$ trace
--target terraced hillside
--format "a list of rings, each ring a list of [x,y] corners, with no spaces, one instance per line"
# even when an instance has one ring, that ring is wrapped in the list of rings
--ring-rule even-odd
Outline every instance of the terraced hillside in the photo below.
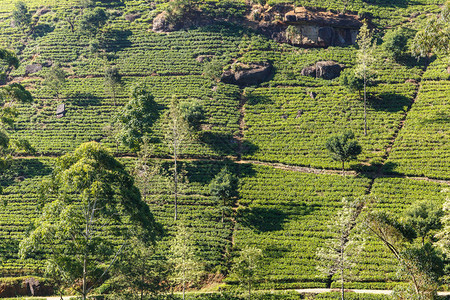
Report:
[[[0,253],[6,260],[0,267],[3,276],[42,275],[44,263],[39,256],[25,261],[17,259],[18,244],[39,212],[39,182],[50,174],[56,158],[87,141],[97,141],[106,146],[133,171],[137,154],[117,143],[114,134],[114,118],[130,97],[130,88],[137,83],[144,84],[155,97],[160,117],[152,127],[152,142],[155,146],[154,160],[170,168],[170,152],[163,142],[162,118],[173,96],[183,99],[197,98],[205,107],[206,119],[196,139],[182,153],[182,165],[188,181],[180,199],[179,214],[194,229],[194,237],[209,273],[229,274],[231,258],[238,249],[248,245],[262,249],[265,257],[263,266],[264,278],[257,285],[262,289],[282,289],[337,286],[337,275],[328,278],[317,271],[316,251],[330,236],[326,228],[342,205],[341,199],[371,195],[379,199],[379,207],[399,215],[408,204],[423,200],[442,205],[450,183],[450,110],[448,105],[450,90],[445,60],[395,62],[378,47],[373,86],[369,87],[368,135],[363,134],[363,104],[358,92],[351,92],[339,85],[339,78],[331,80],[302,76],[301,71],[319,61],[332,60],[350,69],[356,65],[356,47],[303,48],[276,42],[244,22],[222,20],[167,33],[152,32],[152,20],[167,7],[167,1],[133,0],[95,2],[109,13],[109,20],[96,36],[90,37],[76,28],[84,10],[77,0],[26,0],[36,28],[32,35],[10,25],[15,0],[1,0],[0,5],[0,47],[14,49],[21,61],[21,66],[12,72],[12,80],[23,83],[32,93],[35,101],[32,105],[22,105],[14,127],[9,129],[13,137],[28,139],[36,151],[36,155],[16,157],[8,172],[0,175],[4,193],[0,197],[6,204],[0,214]],[[439,12],[440,0],[394,1],[369,1],[356,0],[347,8],[351,13],[371,14],[375,32],[381,37],[385,28],[400,26],[420,28],[428,13]],[[371,239],[359,258],[350,286],[356,288],[390,288],[403,280],[396,275],[397,263],[378,241]],[[213,57],[224,64],[271,62],[274,72],[270,79],[258,85],[245,87],[219,82],[204,75],[205,59]],[[163,239],[163,250],[174,233],[173,196],[163,178],[155,177],[141,189],[157,220],[164,225],[168,233]],[[239,194],[234,205],[232,216],[221,223],[221,214],[208,188],[209,183],[226,164],[239,179]],[[328,137],[345,129],[352,129],[364,150],[351,164],[353,172],[339,173],[340,164],[332,160],[324,147]],[[58,98],[42,82],[49,65],[58,63],[67,71],[67,82]],[[114,99],[105,88],[103,71],[112,65],[119,68],[124,84]],[[301,3],[309,8],[336,11],[341,9],[337,1],[309,0]],[[65,117],[56,118],[56,108],[63,102],[67,110]],[[31,65],[43,66],[42,70],[31,72],[26,68]],[[273,0],[268,5],[294,2]],[[92,40],[98,41],[98,49],[92,50]],[[235,281],[225,278],[225,282],[234,285]]]

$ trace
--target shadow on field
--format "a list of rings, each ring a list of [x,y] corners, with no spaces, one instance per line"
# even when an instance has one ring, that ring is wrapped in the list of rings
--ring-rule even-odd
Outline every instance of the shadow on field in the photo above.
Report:
[[[240,224],[259,232],[265,232],[282,230],[282,225],[288,215],[282,211],[278,209],[271,208],[265,207],[253,207],[251,208],[239,209],[237,213],[237,220]]]
[[[411,105],[412,101],[410,98],[400,95],[393,93],[383,93],[377,94],[369,98],[368,104],[374,109],[379,111],[394,112],[398,112],[403,110]]]
[[[18,183],[26,179],[31,178],[38,176],[45,176],[51,174],[52,170],[50,166],[44,164],[38,159],[14,159],[0,177],[0,182],[3,187]]]
[[[201,134],[200,141],[208,145],[212,151],[214,151],[216,155],[221,156],[238,156],[239,145],[239,141],[236,137],[231,134],[212,132],[208,132],[208,131]],[[254,154],[259,148],[251,142],[247,141],[242,141],[242,154],[249,155]]]
[[[422,120],[421,123],[425,125],[428,124],[443,124],[450,123],[450,115],[443,112],[437,112],[435,115],[428,119]]]
[[[124,49],[132,46],[132,44],[129,38],[132,34],[133,33],[129,30],[118,30],[114,29],[105,33],[105,40],[104,49],[108,52],[112,52],[114,53],[120,51]]]
[[[99,97],[96,96],[90,93],[83,93],[77,92],[76,94],[71,97],[70,98],[71,103],[78,106],[95,106],[100,105],[101,102]]]

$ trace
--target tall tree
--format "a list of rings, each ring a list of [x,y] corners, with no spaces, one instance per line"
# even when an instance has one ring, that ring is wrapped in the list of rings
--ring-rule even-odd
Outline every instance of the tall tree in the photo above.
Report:
[[[4,66],[0,71],[1,83],[5,84],[0,87],[0,170],[6,167],[10,157],[15,151],[20,150],[30,152],[34,151],[28,141],[21,139],[11,141],[7,132],[13,125],[18,112],[14,105],[18,103],[28,104],[32,102],[33,98],[30,92],[25,89],[26,88],[19,83],[8,83],[10,78],[9,75],[11,71],[19,66],[19,61],[16,55],[11,51],[4,49],[0,49],[0,60]]]
[[[177,226],[177,231],[175,236],[171,243],[170,251],[169,262],[173,267],[172,280],[176,285],[182,285],[183,296],[183,300],[185,299],[186,284],[190,282],[194,283],[198,282],[204,271],[204,267],[196,255],[195,241],[190,230],[182,221]]]
[[[425,57],[432,53],[439,55],[448,56],[450,53],[450,28],[449,24],[450,18],[450,1],[447,1],[442,10],[440,15],[431,17],[426,24],[425,28],[417,32],[412,44],[412,52],[417,57]]]
[[[221,206],[222,218],[221,222],[224,222],[225,211],[230,204],[230,202],[236,194],[237,186],[237,180],[235,176],[229,171],[228,167],[224,167],[214,178],[209,185],[210,194],[217,198]]]
[[[328,232],[333,235],[331,238],[326,240],[323,246],[316,251],[316,255],[319,259],[318,270],[324,274],[331,276],[339,274],[341,285],[341,300],[344,300],[345,296],[344,291],[344,284],[347,278],[346,271],[351,270],[355,264],[354,257],[364,248],[364,241],[356,234],[351,234],[352,229],[355,228],[356,220],[363,205],[363,202],[359,199],[351,201],[343,197],[342,202],[343,206],[331,223],[328,227]]]
[[[251,292],[255,284],[259,279],[261,275],[261,265],[263,257],[262,250],[254,247],[246,247],[239,251],[239,256],[235,260],[232,270],[233,275],[237,278],[243,288],[247,290],[249,299],[253,298]]]
[[[131,98],[127,104],[123,107],[117,116],[117,122],[120,129],[118,135],[118,139],[121,140],[122,144],[134,151],[139,150],[143,142],[143,139],[147,137],[151,132],[151,127],[158,117],[159,113],[156,103],[153,96],[147,89],[145,85],[138,84],[132,87]]]
[[[347,131],[341,134],[333,136],[328,139],[325,146],[327,150],[331,153],[332,157],[334,160],[342,162],[342,171],[344,174],[345,168],[345,162],[355,159],[361,153],[362,149],[361,147],[355,139],[353,132]]]
[[[139,239],[134,237],[126,247],[124,247],[123,254],[115,265],[112,271],[113,274],[108,281],[112,288],[112,299],[123,300],[127,299],[131,300],[138,299],[142,300],[152,298],[167,290],[167,279],[169,275],[169,266],[166,259],[157,254],[157,246],[151,243],[146,243],[144,238]]]
[[[173,178],[174,184],[174,204],[175,210],[174,215],[174,219],[176,222],[178,215],[178,183],[179,179],[178,172],[178,158],[183,147],[185,147],[187,141],[189,141],[192,137],[192,132],[188,122],[185,117],[177,99],[173,97],[170,103],[168,113],[167,111],[166,117],[167,121],[165,133],[165,141],[171,152],[173,158],[174,164]]]
[[[122,254],[124,248],[133,232],[133,227],[141,228],[149,240],[153,240],[159,232],[159,227],[155,221],[146,203],[142,201],[139,191],[134,185],[133,179],[121,164],[96,142],[91,142],[80,145],[73,153],[67,154],[59,158],[51,178],[43,183],[44,196],[43,200],[45,205],[40,216],[34,222],[35,229],[20,243],[20,256],[25,257],[36,251],[49,251],[48,269],[53,277],[64,278],[66,282],[82,282],[81,286],[78,290],[84,300],[92,290],[96,286],[103,281],[113,265]],[[123,239],[118,245],[111,241],[111,236]]]
[[[83,15],[80,21],[80,30],[85,33],[90,35],[91,36],[95,36],[100,28],[104,25],[105,25],[109,17],[108,16],[104,9],[100,8],[101,7],[96,7],[96,8],[85,13]]]
[[[16,2],[15,7],[15,8],[12,13],[12,17],[15,25],[18,27],[24,28],[29,26],[31,22],[31,14],[30,14],[26,5],[23,1]]]
[[[372,35],[369,29],[366,21],[364,21],[363,25],[360,29],[357,39],[358,50],[357,55],[357,66],[355,70],[357,76],[363,79],[364,105],[364,135],[367,135],[367,89],[368,79],[370,75],[372,65],[374,61],[374,49],[375,45],[373,41]]]
[[[119,69],[116,67],[106,68],[104,77],[105,81],[105,88],[108,93],[110,93],[113,99],[114,105],[116,105],[116,96],[117,90],[121,88],[122,86],[122,77],[119,72]]]
[[[437,244],[444,253],[448,256],[450,256],[450,197],[447,197],[442,207],[443,216],[442,217],[441,222],[443,229],[435,236],[439,239],[438,240]]]
[[[402,222],[396,217],[384,211],[378,210],[370,206],[362,218],[365,227],[368,231],[384,244],[397,260],[401,268],[400,270],[409,277],[414,292],[414,296],[408,295],[408,300],[415,296],[419,299],[433,299],[439,284],[439,279],[443,274],[443,261],[441,256],[434,246],[430,243],[420,244],[415,243],[417,233],[410,224]]]
[[[66,73],[61,67],[62,66],[58,64],[54,64],[45,74],[43,84],[46,86],[50,89],[50,93],[56,96],[58,100],[61,100],[61,92],[64,87],[66,83],[66,78],[67,74]]]
[[[440,207],[426,201],[414,202],[405,212],[404,215],[404,222],[409,225],[414,229],[421,241],[423,247],[425,243],[425,240],[430,234],[433,230],[439,230],[442,226],[441,219],[443,216],[443,212]]]

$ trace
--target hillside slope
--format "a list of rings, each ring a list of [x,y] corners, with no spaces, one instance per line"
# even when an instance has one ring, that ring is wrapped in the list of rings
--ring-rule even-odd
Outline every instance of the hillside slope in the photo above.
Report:
[[[115,141],[111,128],[115,115],[128,100],[131,86],[144,83],[154,96],[162,117],[172,97],[199,99],[206,109],[206,121],[196,141],[183,151],[183,164],[189,183],[181,198],[180,214],[195,231],[194,235],[209,272],[228,273],[233,252],[246,245],[262,248],[266,258],[264,263],[265,279],[259,283],[260,288],[274,289],[335,286],[337,278],[326,278],[317,271],[315,251],[330,237],[326,227],[340,207],[342,197],[376,196],[384,209],[400,214],[408,204],[425,199],[440,206],[450,183],[449,89],[445,63],[439,60],[428,63],[396,63],[379,49],[374,86],[369,88],[368,135],[363,135],[363,104],[358,94],[340,87],[338,78],[331,80],[302,76],[301,71],[319,61],[334,61],[349,69],[357,63],[355,47],[302,48],[278,43],[243,23],[218,21],[198,27],[165,33],[153,33],[152,20],[168,5],[162,1],[125,0],[121,1],[97,1],[110,15],[109,21],[96,36],[90,37],[76,29],[83,10],[76,0],[25,0],[34,16],[36,32],[30,35],[10,25],[15,0],[2,0],[0,4],[0,47],[15,49],[22,65],[12,73],[13,80],[22,82],[33,94],[36,102],[31,106],[20,106],[16,125],[11,130],[13,136],[28,139],[37,151],[36,156],[17,158],[8,173],[2,174],[3,194],[0,198],[9,204],[1,211],[0,228],[1,250],[7,261],[0,268],[3,276],[42,275],[44,263],[38,258],[22,261],[17,258],[17,247],[37,213],[39,180],[50,174],[56,157],[74,149],[83,142],[95,140],[107,146],[133,170],[136,155]],[[371,13],[379,34],[384,27],[419,26],[428,12],[436,12],[444,1],[422,0],[412,2],[379,0],[370,4],[355,0],[349,11]],[[377,241],[372,240],[358,259],[359,263],[350,286],[357,288],[390,288],[401,280],[396,275],[397,263]],[[215,81],[203,75],[205,61],[201,57],[214,57],[225,65],[234,62],[245,64],[270,62],[275,72],[269,80],[256,86],[242,87]],[[239,195],[232,216],[222,224],[220,211],[209,192],[208,184],[225,164],[239,177]],[[341,165],[331,159],[324,146],[328,137],[345,129],[352,129],[364,150],[351,167],[359,173],[336,174]],[[164,249],[174,230],[172,195],[160,179],[155,178],[145,197],[156,217],[169,230],[163,242]],[[42,84],[47,65],[60,63],[69,75],[60,100]],[[104,87],[104,69],[116,65],[123,76],[124,85],[114,100]],[[155,159],[168,165],[169,152],[162,143],[161,118],[153,126],[152,141],[155,145]],[[310,8],[338,10],[336,1],[310,0]],[[56,118],[56,107],[63,102],[68,110],[64,118]],[[305,174],[289,166],[311,167],[316,174]],[[29,65],[43,65],[42,70],[32,73],[26,70]],[[98,41],[98,50],[92,50],[93,41]],[[68,20],[73,20],[76,30],[72,31]],[[273,4],[293,1],[268,1]]]

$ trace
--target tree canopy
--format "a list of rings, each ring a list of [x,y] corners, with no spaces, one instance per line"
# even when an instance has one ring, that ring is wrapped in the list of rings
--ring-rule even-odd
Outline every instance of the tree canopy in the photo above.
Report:
[[[80,281],[82,285],[79,290],[84,300],[92,289],[104,280],[110,268],[120,255],[129,237],[133,235],[135,226],[141,229],[146,237],[150,240],[154,240],[159,233],[160,229],[147,205],[141,198],[139,190],[134,186],[133,178],[117,160],[105,149],[95,142],[91,142],[80,145],[73,153],[67,154],[59,158],[51,178],[43,182],[43,208],[41,216],[35,220],[33,231],[20,243],[20,254],[23,258],[34,252],[50,248],[50,257],[47,270],[53,277],[63,278],[67,285]],[[107,238],[109,234],[122,239],[118,245]]]
[[[355,139],[353,132],[347,131],[342,134],[333,136],[328,139],[325,146],[327,150],[331,153],[332,157],[334,160],[342,162],[342,169],[344,172],[344,163],[353,159],[356,159],[357,155],[361,154],[362,149],[358,142]]]

